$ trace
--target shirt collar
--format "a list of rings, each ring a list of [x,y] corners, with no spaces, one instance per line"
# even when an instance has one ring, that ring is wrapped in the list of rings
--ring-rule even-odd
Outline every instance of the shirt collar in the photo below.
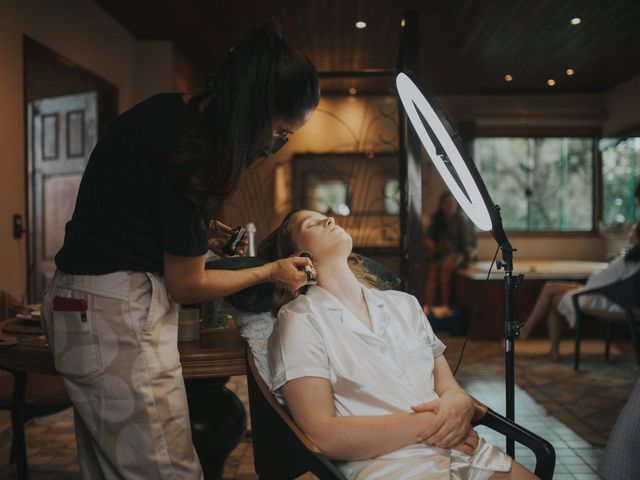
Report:
[[[387,305],[379,290],[372,288],[368,288],[363,285],[361,285],[369,310],[372,322],[373,332],[376,336],[382,336],[386,330],[389,320],[389,314],[387,310]],[[341,317],[345,312],[350,314],[347,308],[333,295],[327,290],[318,285],[308,287],[306,294],[314,302],[318,302],[322,308],[332,311],[340,311]],[[365,326],[358,322],[358,325],[371,334]]]
[[[326,308],[334,310],[343,310],[347,308],[332,294],[329,291],[318,285],[313,285],[308,287],[306,294],[315,301],[322,302],[323,306]],[[375,306],[386,309],[386,304],[384,300],[380,295],[381,292],[374,288],[368,288],[363,285],[360,285],[364,293],[366,301],[369,306]]]

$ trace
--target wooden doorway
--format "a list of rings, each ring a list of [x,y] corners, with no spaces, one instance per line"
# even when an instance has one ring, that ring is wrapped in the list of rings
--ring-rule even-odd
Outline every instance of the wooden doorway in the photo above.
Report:
[[[42,293],[55,269],[54,258],[64,239],[64,228],[72,215],[82,174],[100,132],[117,115],[117,88],[104,80],[25,36],[23,43],[25,85],[26,133],[27,230],[29,247],[27,260],[28,284],[28,302],[38,303]]]

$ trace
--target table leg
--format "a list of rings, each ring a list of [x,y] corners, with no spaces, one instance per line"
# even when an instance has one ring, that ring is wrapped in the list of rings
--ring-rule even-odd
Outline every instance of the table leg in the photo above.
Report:
[[[246,430],[246,414],[242,403],[234,393],[225,387],[229,377],[204,379],[185,379],[185,383],[188,401],[193,442],[203,470],[205,480],[222,480],[225,459],[238,444]]]
[[[11,403],[12,441],[12,448],[15,458],[16,463],[18,480],[28,480],[28,470],[25,441],[24,422],[24,405],[27,377],[27,373],[14,371],[13,373],[15,381]]]

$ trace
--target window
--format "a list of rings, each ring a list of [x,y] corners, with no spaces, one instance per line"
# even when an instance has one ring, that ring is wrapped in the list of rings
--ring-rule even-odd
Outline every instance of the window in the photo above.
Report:
[[[631,222],[635,221],[640,211],[634,204],[634,192],[640,176],[640,137],[631,137],[623,139],[602,139],[599,143],[602,161],[602,221],[604,225],[609,226]]]
[[[349,201],[349,185],[344,181],[340,179],[323,179],[310,176],[308,180],[309,192],[307,208],[327,214],[346,216],[350,214]]]
[[[385,214],[392,215],[398,215],[400,212],[400,193],[399,180],[396,178],[386,180],[384,188],[384,210]]]
[[[569,137],[485,137],[474,140],[474,159],[493,201],[500,206],[504,226],[507,231],[591,231],[593,227],[593,139]]]

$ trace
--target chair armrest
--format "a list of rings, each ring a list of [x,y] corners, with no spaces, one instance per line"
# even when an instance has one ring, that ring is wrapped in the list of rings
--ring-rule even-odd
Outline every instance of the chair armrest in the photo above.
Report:
[[[474,414],[472,419],[472,423],[475,422],[480,422],[484,418],[490,408],[475,398],[471,396],[473,402],[474,408]]]
[[[247,377],[254,444],[254,455],[255,467],[261,478],[269,479],[296,478],[306,472],[311,471],[319,478],[337,480],[347,480],[336,467],[306,435],[293,420],[283,406],[279,404],[258,372],[251,349],[246,345]]]
[[[575,298],[586,295],[602,295],[606,297],[606,294],[601,291],[605,288],[603,287],[598,287],[590,289],[580,291],[578,292],[572,293],[572,297]]]
[[[475,410],[472,422],[473,426],[480,425],[485,426],[508,437],[532,450],[535,454],[536,460],[535,474],[543,480],[552,480],[556,457],[554,448],[549,442],[539,436],[497,413],[479,401],[472,397]]]
[[[576,313],[576,320],[578,323],[584,315],[598,316],[604,318],[619,319],[620,314],[616,312],[612,312],[604,310],[584,308],[580,305],[579,298],[580,296],[589,295],[601,295],[610,302],[622,308],[619,304],[609,297],[606,293],[601,291],[601,287],[583,291],[573,294],[571,299]],[[622,313],[623,317],[626,313]],[[623,318],[619,320],[624,320],[624,316]]]

